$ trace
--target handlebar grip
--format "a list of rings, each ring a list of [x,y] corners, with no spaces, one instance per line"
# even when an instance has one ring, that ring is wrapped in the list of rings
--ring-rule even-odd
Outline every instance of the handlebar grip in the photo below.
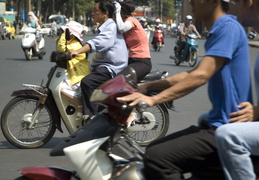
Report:
[[[147,107],[147,103],[143,101],[140,101],[138,104],[139,110],[140,112],[144,112],[145,111]]]

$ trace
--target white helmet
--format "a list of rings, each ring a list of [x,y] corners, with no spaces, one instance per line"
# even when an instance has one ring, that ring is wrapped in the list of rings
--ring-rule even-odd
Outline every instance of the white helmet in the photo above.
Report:
[[[187,15],[186,18],[186,20],[191,21],[193,19],[191,15]]]
[[[156,19],[155,22],[160,23],[162,21],[160,19]]]

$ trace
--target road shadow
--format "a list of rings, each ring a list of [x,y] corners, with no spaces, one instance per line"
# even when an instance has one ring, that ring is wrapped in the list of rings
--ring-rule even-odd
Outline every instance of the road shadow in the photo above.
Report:
[[[34,58],[31,59],[33,60],[28,61],[26,58],[6,58],[6,60],[7,60],[10,61],[8,60],[13,61],[27,61],[25,62],[29,61],[28,62],[35,61],[41,61],[44,59],[39,59],[36,57]]]

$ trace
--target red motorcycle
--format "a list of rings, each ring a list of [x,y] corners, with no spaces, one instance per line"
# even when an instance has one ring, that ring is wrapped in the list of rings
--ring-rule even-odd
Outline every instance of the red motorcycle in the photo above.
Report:
[[[163,46],[164,42],[163,44],[164,40],[162,39],[164,39],[163,30],[159,29],[161,28],[156,28],[154,32],[153,43],[152,42],[154,50],[156,51],[160,51],[160,50]]]

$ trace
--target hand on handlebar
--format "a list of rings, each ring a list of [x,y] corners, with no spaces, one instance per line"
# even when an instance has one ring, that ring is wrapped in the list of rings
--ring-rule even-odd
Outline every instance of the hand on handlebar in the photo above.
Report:
[[[71,59],[77,56],[79,54],[75,51],[70,51],[67,53],[67,57],[70,59]]]
[[[139,103],[143,101],[144,102],[146,103],[148,107],[154,106],[155,104],[153,100],[152,96],[147,96],[138,92],[136,92],[132,94],[126,96],[120,97],[117,98],[118,101],[129,102],[130,102],[129,106],[134,107]]]

